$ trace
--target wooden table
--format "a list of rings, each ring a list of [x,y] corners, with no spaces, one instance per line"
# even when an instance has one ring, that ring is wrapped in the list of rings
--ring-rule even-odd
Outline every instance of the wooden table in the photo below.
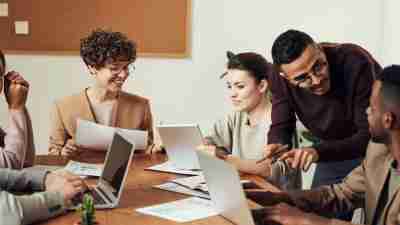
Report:
[[[145,170],[143,169],[163,162],[167,159],[164,154],[135,154],[133,158],[133,162],[131,166],[119,206],[114,209],[96,210],[96,218],[100,225],[116,224],[121,225],[157,225],[161,224],[165,225],[180,224],[203,225],[214,224],[223,225],[232,223],[220,216],[215,216],[186,223],[180,223],[152,216],[142,214],[135,211],[135,209],[149,206],[173,201],[189,197],[189,196],[177,193],[152,188],[153,185],[158,185],[167,182],[168,180],[184,176],[173,174]],[[64,215],[38,224],[55,225],[72,225],[79,220],[79,215],[75,212],[69,212]],[[46,155],[46,156],[36,156],[36,164],[45,165],[65,165],[68,160],[64,158]],[[242,178],[251,180],[261,187],[265,188],[272,191],[278,191],[278,189],[259,177],[255,176],[246,175]],[[91,162],[100,162],[96,159],[92,159]]]

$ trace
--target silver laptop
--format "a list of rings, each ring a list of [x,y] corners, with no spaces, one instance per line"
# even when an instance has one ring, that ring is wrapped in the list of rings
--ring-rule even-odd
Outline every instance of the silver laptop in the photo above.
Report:
[[[116,132],[114,134],[112,142],[108,149],[105,161],[103,170],[101,175],[96,186],[90,189],[90,194],[93,196],[95,208],[112,208],[117,207],[119,203],[130,166],[132,159],[134,153],[135,147],[134,143],[131,143],[125,139],[119,134]]]
[[[169,162],[177,169],[191,170],[199,170],[200,168],[197,157],[196,153],[196,149],[198,146],[203,144],[203,138],[199,126],[196,124],[171,124],[169,125],[161,125],[157,126],[162,142],[165,147],[167,154]]]
[[[221,215],[235,224],[242,225],[254,225],[256,224],[250,211],[237,170],[231,165],[217,158],[200,151],[197,151],[199,162],[203,172],[210,196],[216,211]]]

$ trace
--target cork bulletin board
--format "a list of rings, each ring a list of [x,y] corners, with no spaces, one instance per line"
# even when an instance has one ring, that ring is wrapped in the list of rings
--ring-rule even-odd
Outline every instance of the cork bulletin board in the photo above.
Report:
[[[137,42],[139,55],[145,56],[184,58],[190,56],[191,11],[191,0],[0,0],[0,49],[7,53],[48,54],[52,55],[65,54],[79,54],[79,44],[82,37],[87,36],[93,29],[100,28],[123,32],[131,39]]]

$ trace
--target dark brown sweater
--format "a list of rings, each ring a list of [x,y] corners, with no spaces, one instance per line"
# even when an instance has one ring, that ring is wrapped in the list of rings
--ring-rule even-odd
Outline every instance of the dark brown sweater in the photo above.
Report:
[[[320,43],[326,55],[329,65],[331,80],[331,88],[329,92],[322,96],[315,95],[306,90],[293,86],[277,73],[271,74],[269,80],[272,93],[272,123],[268,135],[268,143],[290,143],[295,128],[296,116],[310,130],[312,134],[321,139],[321,143],[314,146],[319,153],[320,161],[339,161],[364,157],[367,145],[370,137],[368,128],[368,124],[366,110],[369,105],[369,98],[371,93],[372,85],[375,75],[383,69],[365,49],[353,44],[340,44]]]

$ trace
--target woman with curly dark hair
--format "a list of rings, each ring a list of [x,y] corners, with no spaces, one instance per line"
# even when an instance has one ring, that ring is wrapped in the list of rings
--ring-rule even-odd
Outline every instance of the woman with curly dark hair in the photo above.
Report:
[[[75,138],[77,119],[80,118],[104,125],[115,127],[130,129],[138,129],[148,131],[149,135],[148,141],[149,146],[152,146],[153,139],[152,118],[149,101],[142,97],[122,91],[122,87],[127,78],[131,75],[134,68],[133,64],[136,59],[136,44],[121,33],[98,29],[92,32],[88,37],[81,39],[80,53],[82,58],[95,82],[92,86],[85,89],[80,93],[66,97],[56,102],[52,114],[52,125],[50,137],[49,154],[63,155],[74,158],[78,157],[84,160],[92,154],[97,154],[99,151],[91,151],[81,148],[75,144]],[[100,151],[103,155],[105,151]]]

